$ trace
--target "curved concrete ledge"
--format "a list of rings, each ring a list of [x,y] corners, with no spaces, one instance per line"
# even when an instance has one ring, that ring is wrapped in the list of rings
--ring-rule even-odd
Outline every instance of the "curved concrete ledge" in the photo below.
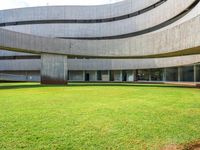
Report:
[[[33,7],[16,9],[12,9],[0,11],[0,23],[18,21],[24,21],[32,19],[30,20],[50,20],[54,19],[58,20],[65,19],[71,20],[75,19],[80,20],[94,19],[98,19],[111,18],[128,14],[139,11],[157,3],[162,0],[141,0],[137,1],[133,0],[123,0],[123,1],[112,4],[101,5],[93,6],[53,6],[45,7],[47,6],[41,7]],[[21,15],[23,14],[30,14],[28,15]]]
[[[143,69],[147,69],[152,68],[150,69],[163,68],[192,65],[193,64],[200,63],[200,54],[196,55],[185,56],[173,57],[161,58],[141,59],[68,59],[67,62],[68,66],[68,70],[119,70],[128,70]],[[14,71],[19,70],[17,71],[28,70],[40,70],[41,68],[41,61],[42,60],[38,59],[33,60],[27,59],[23,60],[0,60],[0,71]],[[17,66],[14,64],[18,64]]]
[[[150,69],[163,68],[173,67],[191,65],[200,62],[200,55],[191,55],[189,56],[182,56],[176,57],[162,58],[142,59],[68,59],[68,65],[69,63],[68,69],[71,70],[128,70],[143,69],[147,69],[152,68]]]
[[[175,21],[185,14],[187,13],[186,9],[190,9],[187,11],[190,11],[191,7],[199,2],[199,0],[184,0],[186,1],[180,0],[172,1],[174,0],[168,0],[160,6],[148,12],[131,18],[123,19],[118,21],[103,23],[79,23],[75,24],[71,23],[62,24],[64,23],[52,24],[45,24],[21,25],[7,26],[3,28],[18,32],[36,35],[50,37],[59,37],[79,39],[112,39],[129,37],[138,35],[154,31]],[[155,18],[156,15],[156,20]]]
[[[77,19],[64,19],[66,18],[61,19],[57,19],[53,20],[47,19],[43,20],[38,17],[38,20],[34,19],[35,20],[27,20],[31,18],[26,18],[28,19],[24,21],[20,21],[8,22],[0,23],[0,27],[11,26],[27,25],[42,24],[67,24],[65,23],[71,24],[69,23],[78,24],[89,24],[109,22],[117,21],[134,17],[142,14],[152,10],[153,9],[154,9],[162,4],[168,0],[160,0],[160,1],[145,8],[137,11],[136,12],[132,12],[128,14],[123,15],[111,18],[95,19],[90,19],[86,20],[82,19],[81,20]],[[16,19],[14,18],[13,18],[14,20]],[[52,6],[47,6],[50,7]]]
[[[27,71],[31,71],[40,70],[41,68],[41,60],[39,59],[18,59],[16,60],[0,60],[0,71],[22,71],[26,70]]]
[[[57,54],[78,56],[99,57],[121,57],[119,58],[128,57],[144,57],[152,56],[156,57],[162,54],[167,54],[174,53],[180,51],[188,51],[196,49],[198,54],[200,52],[198,51],[200,44],[200,27],[200,15],[194,18],[177,26],[167,30],[161,32],[123,39],[113,40],[77,40],[71,40],[57,39],[41,37],[9,31],[4,29],[0,29],[0,48],[8,50],[23,52],[38,53],[48,53]]]
[[[200,13],[200,4],[198,1],[198,4],[185,15],[173,23],[167,26],[162,28],[162,29],[154,31],[154,32],[158,32],[166,30],[176,26],[185,22],[193,18],[198,16]]]
[[[23,56],[27,55],[25,56],[30,55],[31,56],[35,54],[25,53],[23,53],[10,51],[4,50],[0,50],[0,57],[4,57],[17,56]]]

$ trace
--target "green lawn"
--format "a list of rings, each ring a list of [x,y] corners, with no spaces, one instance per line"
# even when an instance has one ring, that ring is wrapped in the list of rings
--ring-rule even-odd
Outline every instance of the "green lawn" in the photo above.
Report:
[[[35,150],[42,149],[68,149],[101,150],[110,149],[117,150],[136,149],[140,150],[149,149],[156,150],[161,148],[165,145],[177,144],[200,140],[200,89],[190,88],[181,88],[158,85],[111,84],[71,84],[68,86],[42,86],[36,83],[0,83],[0,149],[31,149]]]

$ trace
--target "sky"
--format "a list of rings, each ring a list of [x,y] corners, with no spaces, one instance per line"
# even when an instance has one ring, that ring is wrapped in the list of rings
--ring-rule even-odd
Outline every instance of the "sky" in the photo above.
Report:
[[[28,7],[39,6],[56,5],[97,5],[102,4],[113,3],[122,0],[0,0],[2,1],[0,5],[0,10],[13,8]]]

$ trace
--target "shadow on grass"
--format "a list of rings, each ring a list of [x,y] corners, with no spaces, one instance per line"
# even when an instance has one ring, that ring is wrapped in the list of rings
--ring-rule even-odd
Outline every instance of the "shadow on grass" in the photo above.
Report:
[[[64,85],[47,85],[33,84],[20,84],[16,83],[12,85],[1,85],[1,82],[0,84],[0,90],[15,89],[21,89],[36,88],[40,88],[51,87],[49,88],[53,87],[51,88],[55,87],[53,88],[58,87],[68,87]]]
[[[62,87],[66,88],[73,87],[86,87],[91,86],[100,87],[105,86],[110,87],[114,86],[125,87],[144,87],[151,88],[149,87],[155,88],[159,88],[157,87],[164,88],[194,88],[196,87],[184,86],[173,85],[163,84],[153,84],[135,83],[71,83],[64,85],[42,85],[38,83],[39,84],[25,83],[27,84],[19,83],[14,83],[10,85],[5,85],[7,84],[1,85],[3,83],[0,83],[0,90],[15,89],[20,89],[37,88],[58,88]]]

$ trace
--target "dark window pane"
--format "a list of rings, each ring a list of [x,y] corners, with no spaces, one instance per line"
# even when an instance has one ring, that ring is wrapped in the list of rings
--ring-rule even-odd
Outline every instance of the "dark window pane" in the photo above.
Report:
[[[178,68],[166,68],[166,81],[178,81]]]

